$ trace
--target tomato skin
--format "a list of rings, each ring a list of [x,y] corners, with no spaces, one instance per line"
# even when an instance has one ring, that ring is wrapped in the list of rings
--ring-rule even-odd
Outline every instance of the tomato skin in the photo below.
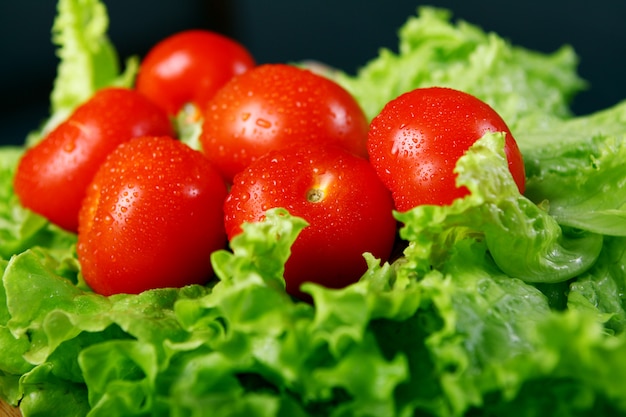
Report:
[[[200,139],[203,151],[222,173],[227,181],[231,181],[236,173],[242,170],[253,161],[271,150],[287,146],[294,142],[323,143],[334,143],[361,157],[367,157],[366,145],[368,122],[360,106],[350,94],[335,82],[307,70],[284,64],[264,64],[232,79],[216,94],[207,107],[202,133]]]
[[[40,142],[26,151],[19,163],[14,181],[15,191],[23,205],[47,218],[53,223],[69,231],[76,232],[78,225],[78,212],[87,187],[101,163],[118,145],[134,137],[144,135],[174,135],[173,127],[167,115],[159,108],[142,95],[131,89],[117,88],[105,88],[95,93],[90,99],[80,106],[63,122],[54,129]]]
[[[205,30],[195,29],[180,32],[166,38],[154,45],[142,61],[136,81],[137,90],[149,97],[171,115],[177,114],[185,103],[193,102],[202,108],[215,92],[233,76],[244,72],[256,65],[254,58],[244,46],[235,40],[215,32]]]
[[[505,150],[510,170],[519,190],[523,193],[525,186],[524,164],[521,153],[514,138],[505,122],[488,104],[469,94],[449,88],[430,87],[417,89],[406,93],[389,102],[371,122],[368,138],[368,150],[371,162],[382,180],[392,192],[397,211],[405,211],[421,204],[447,205],[469,193],[466,187],[456,188],[456,175],[453,171],[458,160],[471,146],[474,142],[488,132],[505,132]]]
[[[175,287],[206,282],[212,275],[210,253],[227,245],[223,222],[223,204],[227,191],[221,176],[201,153],[170,137],[158,137],[144,136],[120,145],[101,166],[89,188],[80,213],[77,252],[85,280],[95,292],[105,295],[120,293],[138,293],[152,288]]]
[[[393,204],[390,193],[384,186],[367,160],[356,156],[336,146],[309,146],[299,144],[269,152],[237,175],[224,205],[226,231],[230,239],[240,233],[243,222],[255,222],[263,219],[266,211],[271,208],[283,207],[293,215],[304,218],[309,224],[300,234],[292,246],[292,253],[285,266],[286,291],[295,296],[302,296],[298,289],[304,281],[310,281],[334,288],[340,288],[358,280],[367,268],[363,253],[368,251],[381,260],[388,260],[393,247],[396,229],[396,222],[392,213]]]

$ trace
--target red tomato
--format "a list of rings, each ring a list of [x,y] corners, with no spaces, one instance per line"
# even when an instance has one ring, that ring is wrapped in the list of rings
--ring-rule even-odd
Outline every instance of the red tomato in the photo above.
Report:
[[[283,64],[265,64],[232,79],[212,99],[207,110],[200,140],[204,152],[217,167],[228,181],[253,161],[271,150],[280,148],[295,142],[316,143],[335,143],[360,156],[367,157],[366,145],[368,122],[360,106],[350,94],[335,82],[306,70]]]
[[[190,284],[206,282],[212,275],[210,256],[211,252],[227,246],[223,222],[223,204],[227,191],[221,176],[201,153],[170,137],[153,137],[147,136],[134,139],[118,147],[101,166],[89,188],[80,213],[77,252],[85,280],[95,292],[105,295],[120,293],[137,293],[150,289],[165,287],[179,287]]]
[[[187,30],[173,35],[156,44],[148,53],[141,64],[136,83],[136,88],[157,103],[171,115],[176,114],[185,103],[193,102],[202,108],[215,92],[234,75],[242,73],[255,66],[255,62],[249,51],[243,45],[230,38],[207,30]]]
[[[285,266],[286,289],[290,294],[298,296],[300,284],[308,280],[329,287],[339,288],[357,281],[367,268],[363,253],[369,252],[382,260],[388,260],[393,247],[396,228],[396,222],[392,214],[393,203],[389,192],[384,186],[367,160],[356,156],[336,146],[320,146],[293,145],[269,153],[254,162],[236,177],[224,206],[226,232],[231,239],[241,231],[240,226],[245,222],[254,222],[263,219],[266,211],[271,208],[280,207],[287,209],[291,214],[305,219],[310,224],[301,233],[294,243],[291,255]]]
[[[118,145],[134,137],[144,135],[174,135],[173,127],[166,113],[142,95],[133,90],[120,88],[106,88],[95,93],[93,97],[77,108],[68,118],[54,129],[39,143],[26,151],[19,163],[14,181],[15,191],[23,205],[47,218],[52,222],[63,228],[73,232],[77,230],[79,209],[87,187],[101,163]]]
[[[455,187],[456,175],[453,171],[458,160],[473,144],[487,132],[506,132],[505,149],[510,171],[521,193],[525,186],[524,165],[521,154],[513,136],[503,119],[486,103],[469,94],[449,88],[432,87],[417,89],[404,94],[388,103],[371,122],[368,143],[370,161],[385,184],[392,191],[397,211],[405,211],[422,204],[446,205],[470,193],[466,188]]]

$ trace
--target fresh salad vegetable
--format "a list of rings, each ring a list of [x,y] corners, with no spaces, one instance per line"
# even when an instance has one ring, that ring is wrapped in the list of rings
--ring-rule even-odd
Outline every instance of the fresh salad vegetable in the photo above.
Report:
[[[212,276],[210,256],[213,251],[226,247],[226,239],[222,206],[227,193],[226,186],[220,174],[200,152],[169,136],[140,136],[118,146],[99,168],[87,191],[79,215],[77,254],[85,282],[97,293],[108,295],[120,293],[138,293],[149,289],[207,283]]]
[[[626,101],[595,114],[573,117],[568,102],[584,84],[576,72],[576,54],[567,46],[549,55],[528,51],[466,22],[452,22],[448,11],[423,7],[399,30],[399,52],[383,50],[354,75],[335,71],[327,75],[355,96],[370,121],[391,99],[419,87],[445,86],[465,91],[488,103],[507,123],[525,160],[526,182],[523,195],[510,173],[503,132],[486,132],[455,162],[456,182],[471,193],[444,206],[424,205],[395,214],[404,251],[388,263],[366,253],[367,269],[359,281],[338,290],[307,282],[301,287],[311,298],[311,303],[295,300],[285,292],[285,269],[294,243],[308,223],[281,207],[266,212],[264,221],[244,224],[229,248],[211,253],[211,265],[217,278],[208,284],[103,296],[87,287],[76,252],[77,237],[20,205],[12,181],[24,148],[0,148],[0,362],[0,396],[27,416],[186,416],[191,415],[244,416],[626,416],[626,186]],[[106,10],[98,0],[60,0],[54,31],[62,60],[52,96],[51,119],[27,139],[28,147],[99,89],[113,85],[131,85],[138,61],[131,59],[121,73],[113,47],[106,39]],[[193,110],[184,109],[175,120],[181,141],[198,146],[202,121]]]
[[[208,103],[199,139],[205,154],[218,168],[229,182],[250,163],[271,150],[284,147],[295,142],[320,143],[335,143],[362,157],[367,157],[366,145],[368,121],[360,106],[352,96],[336,82],[307,70],[285,64],[263,64],[231,79]]]
[[[203,109],[206,104],[221,87],[235,75],[240,74],[255,66],[255,61],[250,52],[241,44],[223,35],[207,30],[191,29],[170,36],[153,46],[141,63],[136,81],[137,90],[151,99],[171,115],[176,115],[186,103],[192,102]]]
[[[450,88],[430,87],[413,89],[390,101],[372,121],[369,129],[368,150],[371,163],[380,177],[392,192],[397,210],[406,211],[418,205],[429,204],[439,205],[450,204],[454,200],[465,196],[469,193],[466,187],[456,187],[455,167],[458,160],[475,142],[489,132],[505,132],[505,151],[510,170],[520,192],[524,192],[525,176],[523,159],[516,142],[506,123],[490,106],[470,94]]]
[[[234,178],[234,182],[224,204],[224,220],[227,233],[230,239],[242,232],[241,224],[263,220],[267,209],[284,208],[292,215],[306,219],[308,226],[300,234],[291,248],[291,254],[285,265],[284,278],[287,293],[301,297],[300,288],[302,283],[312,281],[330,288],[341,288],[358,280],[368,268],[362,253],[368,252],[382,261],[388,261],[394,246],[396,231],[396,221],[391,213],[394,207],[391,194],[379,178],[370,162],[337,146],[325,145],[294,144],[288,147],[274,150],[256,160]]]

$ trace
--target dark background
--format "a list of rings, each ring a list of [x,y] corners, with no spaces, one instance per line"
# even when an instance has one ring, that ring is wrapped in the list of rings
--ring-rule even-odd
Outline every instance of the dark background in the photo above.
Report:
[[[620,0],[552,0],[531,0],[510,2],[491,0],[434,0],[427,2],[416,0],[297,0],[107,0],[110,19],[109,35],[123,60],[130,55],[143,56],[155,42],[179,30],[198,27],[212,29],[236,38],[249,48],[259,63],[315,59],[352,73],[376,55],[380,47],[395,49],[397,44],[396,31],[421,4],[449,8],[457,19],[463,19],[488,31],[494,31],[515,44],[545,52],[552,52],[564,44],[572,45],[580,58],[579,74],[590,82],[590,88],[575,99],[572,109],[579,114],[585,114],[614,104],[626,97],[626,1]],[[56,9],[56,0],[0,0],[0,143],[22,143],[26,134],[47,117],[48,98],[55,75],[57,60],[50,38],[50,32]]]

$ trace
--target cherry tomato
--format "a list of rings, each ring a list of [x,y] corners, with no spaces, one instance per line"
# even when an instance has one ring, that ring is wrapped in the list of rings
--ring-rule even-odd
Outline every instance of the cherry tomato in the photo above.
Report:
[[[53,130],[40,142],[26,151],[19,163],[14,181],[15,191],[23,205],[47,218],[52,222],[63,228],[73,232],[77,230],[79,209],[87,187],[101,163],[120,144],[140,135],[174,135],[173,127],[166,113],[145,97],[134,90],[119,88],[105,88],[96,93]]]
[[[393,247],[397,222],[392,215],[393,203],[390,193],[382,183],[368,161],[336,146],[307,146],[301,143],[270,152],[257,160],[237,175],[224,205],[226,230],[230,240],[239,233],[244,222],[255,222],[263,219],[266,211],[271,208],[280,207],[287,209],[291,214],[305,219],[309,224],[300,234],[292,247],[292,252],[285,266],[286,290],[296,296],[302,295],[299,291],[300,284],[309,280],[335,289],[357,281],[367,268],[363,253],[368,251],[383,261],[388,259]]]
[[[144,136],[120,145],[105,161],[93,179],[80,212],[77,252],[85,280],[95,292],[105,295],[120,293],[137,293],[150,289],[165,287],[179,287],[190,284],[206,282],[212,275],[210,256],[212,252],[227,245],[223,222],[223,204],[227,191],[221,176],[201,153],[172,138]]]
[[[271,150],[283,147],[295,142],[320,143],[335,143],[360,156],[367,157],[366,147],[368,122],[360,106],[348,92],[331,80],[307,70],[284,64],[265,64],[257,67],[230,80],[211,100],[205,114],[203,129],[200,139],[203,150],[228,181],[253,161]]]
[[[456,175],[453,171],[458,160],[471,146],[474,142],[488,132],[506,132],[505,149],[510,171],[520,191],[524,192],[525,176],[523,159],[515,140],[505,122],[488,104],[469,94],[449,88],[432,87],[417,89],[406,93],[389,102],[371,122],[368,140],[368,150],[371,162],[382,180],[392,192],[397,210],[404,211],[423,204],[446,205],[468,194],[467,188],[455,187]]]
[[[141,63],[136,82],[136,88],[157,103],[171,115],[176,114],[185,103],[193,102],[202,108],[209,99],[233,76],[244,72],[256,65],[253,57],[245,47],[233,39],[214,32],[199,29],[179,32],[159,42],[150,50]]]

